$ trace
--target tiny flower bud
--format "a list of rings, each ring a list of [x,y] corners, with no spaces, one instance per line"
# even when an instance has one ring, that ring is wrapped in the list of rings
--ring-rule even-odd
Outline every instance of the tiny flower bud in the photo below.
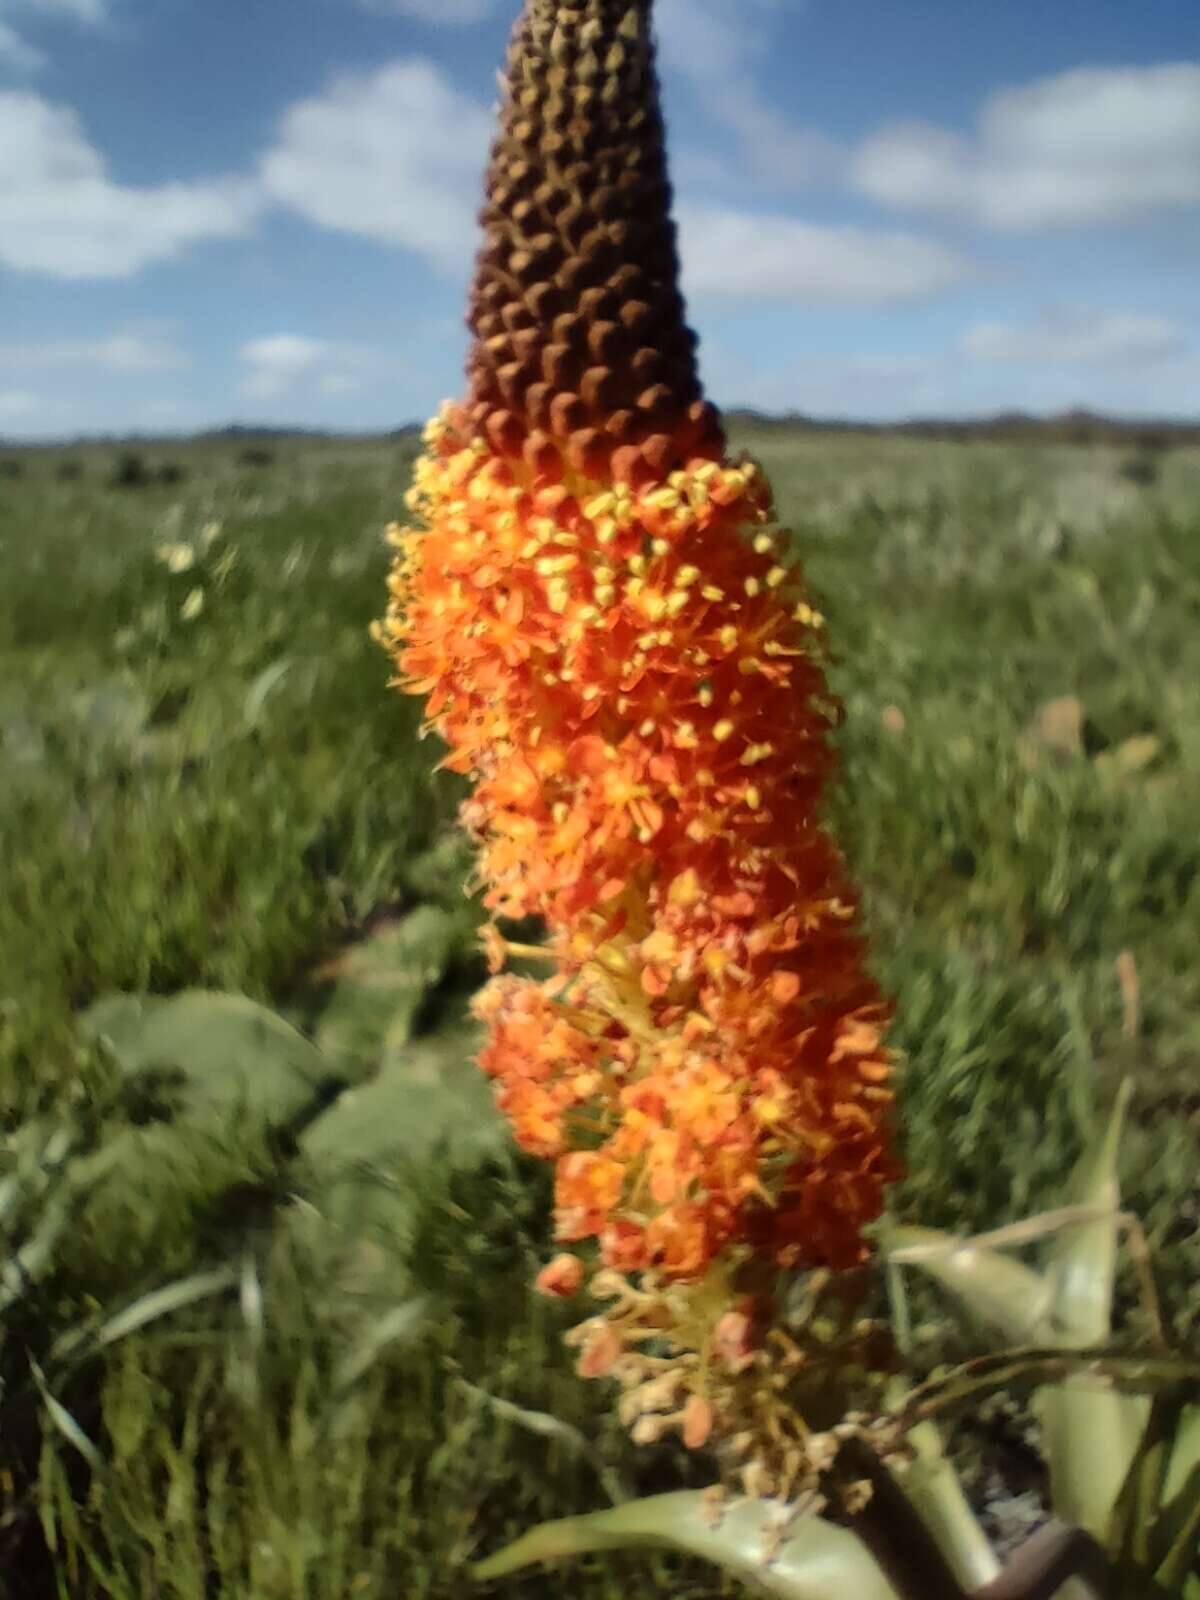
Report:
[[[570,1298],[578,1292],[583,1282],[583,1266],[578,1257],[568,1253],[561,1253],[538,1274],[535,1286],[540,1293],[557,1298]]]
[[[686,1447],[690,1449],[699,1449],[706,1443],[712,1432],[714,1421],[714,1412],[710,1401],[701,1395],[692,1394],[684,1407],[682,1437]]]
[[[580,1376],[587,1378],[603,1377],[609,1374],[622,1354],[623,1346],[617,1333],[608,1325],[601,1322],[594,1326],[584,1344],[576,1369]]]

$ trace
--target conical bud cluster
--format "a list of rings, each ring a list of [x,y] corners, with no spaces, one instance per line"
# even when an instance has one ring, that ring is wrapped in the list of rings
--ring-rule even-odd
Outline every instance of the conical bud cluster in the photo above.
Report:
[[[624,482],[664,477],[687,458],[720,456],[724,445],[717,414],[702,398],[695,360],[696,337],[685,323],[647,0],[582,0],[572,5],[540,0],[526,9],[514,32],[481,220],[485,232],[467,318],[476,339],[469,363],[471,422],[502,456],[523,455],[531,469],[554,473],[557,455],[576,473]]]

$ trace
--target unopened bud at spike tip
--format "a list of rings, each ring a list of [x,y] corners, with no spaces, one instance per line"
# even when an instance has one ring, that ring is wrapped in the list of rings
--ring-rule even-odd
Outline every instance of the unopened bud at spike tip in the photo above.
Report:
[[[513,31],[481,217],[483,231],[468,321],[476,341],[468,363],[468,411],[495,447],[519,454],[507,426],[499,436],[490,419],[499,410],[546,434],[572,471],[594,471],[603,456],[625,451],[624,478],[659,477],[683,460],[720,457],[725,443],[716,410],[701,405],[694,336],[685,321],[647,0],[581,0],[568,7],[555,0],[529,0]],[[521,347],[494,332],[497,327],[521,329]]]

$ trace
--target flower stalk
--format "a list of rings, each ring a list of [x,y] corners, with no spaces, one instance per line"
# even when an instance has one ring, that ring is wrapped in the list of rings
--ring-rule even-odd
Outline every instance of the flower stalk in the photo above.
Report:
[[[492,924],[486,942],[495,977],[476,1002],[489,1033],[480,1058],[522,1147],[555,1163],[558,1239],[599,1252],[592,1290],[607,1306],[576,1333],[583,1373],[621,1377],[635,1438],[676,1430],[692,1445],[766,1428],[778,1436],[770,1464],[745,1462],[755,1486],[793,1486],[805,1428],[755,1400],[778,1274],[795,1268],[853,1269],[867,1254],[862,1228],[878,1216],[889,1176],[887,1006],[864,968],[855,890],[818,816],[838,710],[823,673],[821,626],[757,465],[728,456],[718,413],[702,394],[680,284],[647,0],[528,1],[514,30],[481,219],[484,233],[469,305],[468,395],[429,425],[409,501],[418,527],[391,531],[399,551],[383,635],[407,691],[427,697],[428,724],[449,746],[445,764],[473,781],[461,818],[480,846],[478,876],[496,921],[540,918],[555,971],[543,981],[502,972],[510,956],[530,954]],[[539,1283],[548,1294],[574,1294],[587,1276],[580,1256],[553,1261]],[[663,1340],[676,1352],[668,1375],[655,1366]]]
[[[430,423],[408,501],[415,525],[389,530],[398,551],[379,637],[448,749],[444,764],[472,782],[461,820],[477,842],[491,980],[475,1002],[488,1033],[479,1059],[522,1147],[554,1164],[558,1242],[537,1286],[564,1299],[587,1292],[597,1309],[569,1332],[581,1375],[617,1380],[620,1416],[638,1443],[673,1435],[716,1456],[722,1484],[542,1527],[478,1569],[485,1577],[572,1552],[641,1542],[700,1552],[790,1600],[831,1593],[1016,1597],[1103,1590],[1116,1571],[1140,1595],[1186,1579],[1196,1523],[1194,1409],[1182,1370],[1152,1440],[1123,1396],[1079,1377],[1115,1374],[1108,1339],[1120,1212],[1115,1164],[1123,1098],[1057,1211],[973,1241],[878,1222],[891,1177],[889,1008],[865,968],[856,891],[819,816],[839,710],[825,677],[822,627],[758,466],[729,456],[719,415],[703,394],[682,298],[647,0],[527,0],[513,34],[481,217],[483,233],[469,305],[468,391]],[[950,1403],[1026,1377],[1038,1388],[1057,1510],[1068,1512],[1001,1570],[940,1444],[932,1416]],[[1006,1353],[908,1391],[902,1296],[891,1328],[864,1317],[863,1273],[873,1239],[895,1292],[901,1266],[922,1266],[1006,1340]],[[1058,1239],[1042,1272],[997,1253],[1049,1234]],[[508,938],[506,923],[540,920],[545,944]],[[512,959],[549,965],[541,979],[505,971]],[[1140,1477],[1161,1459],[1173,1464],[1145,1494]],[[811,1292],[799,1311],[792,1291],[804,1272]]]

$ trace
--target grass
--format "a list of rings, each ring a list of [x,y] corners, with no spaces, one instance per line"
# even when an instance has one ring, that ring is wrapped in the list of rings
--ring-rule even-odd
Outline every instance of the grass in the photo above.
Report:
[[[1135,1073],[1138,1112],[1127,1152],[1127,1199],[1147,1223],[1175,1335],[1200,1340],[1200,972],[1194,941],[1200,921],[1200,703],[1200,451],[1169,452],[1154,485],[1131,484],[1109,447],[960,444],[760,428],[742,439],[763,460],[829,622],[847,717],[831,818],[864,886],[875,968],[897,1001],[908,1175],[897,1202],[912,1219],[967,1228],[1001,1222],[1040,1204],[1120,1073]],[[146,1217],[131,1248],[130,1211],[85,1204],[49,1271],[4,1320],[2,1465],[15,1489],[0,1526],[9,1592],[134,1597],[452,1595],[466,1590],[461,1563],[537,1519],[600,1504],[614,1474],[634,1489],[675,1486],[691,1468],[675,1454],[635,1452],[620,1437],[601,1386],[578,1383],[558,1342],[562,1319],[525,1289],[548,1244],[545,1177],[491,1142],[415,1155],[404,1125],[431,1117],[440,1072],[462,1071],[461,998],[478,979],[467,918],[389,1048],[396,1063],[423,1062],[420,1094],[399,1072],[345,1127],[372,1159],[367,1206],[328,1225],[315,1147],[230,1136],[220,1156],[198,1143],[192,1164],[215,1171],[202,1199],[138,1191]],[[82,1009],[117,991],[234,990],[275,1007],[302,1030],[332,1039],[329,964],[414,907],[461,906],[462,859],[444,839],[459,793],[416,734],[420,708],[386,689],[387,664],[366,633],[383,604],[385,524],[400,511],[413,453],[409,442],[286,442],[255,466],[220,441],[171,448],[182,481],[108,488],[116,451],[75,451],[83,476],[61,478],[57,453],[29,450],[0,490],[0,1088],[12,1173],[31,1119],[72,1117],[94,1138],[155,1120],[75,1022]],[[106,1463],[93,1474],[37,1394],[26,1353],[50,1360],[55,1339],[162,1282],[233,1260],[241,1285],[54,1370],[55,1392]],[[570,1578],[579,1595],[722,1593],[708,1571],[597,1557]],[[1079,747],[1053,752],[1027,734],[1042,705],[1070,695],[1082,708]],[[1137,963],[1142,1029],[1126,1039],[1115,960],[1127,950]],[[562,1580],[526,1577],[511,1592],[550,1596]],[[532,1428],[480,1398],[481,1390],[533,1415]]]

